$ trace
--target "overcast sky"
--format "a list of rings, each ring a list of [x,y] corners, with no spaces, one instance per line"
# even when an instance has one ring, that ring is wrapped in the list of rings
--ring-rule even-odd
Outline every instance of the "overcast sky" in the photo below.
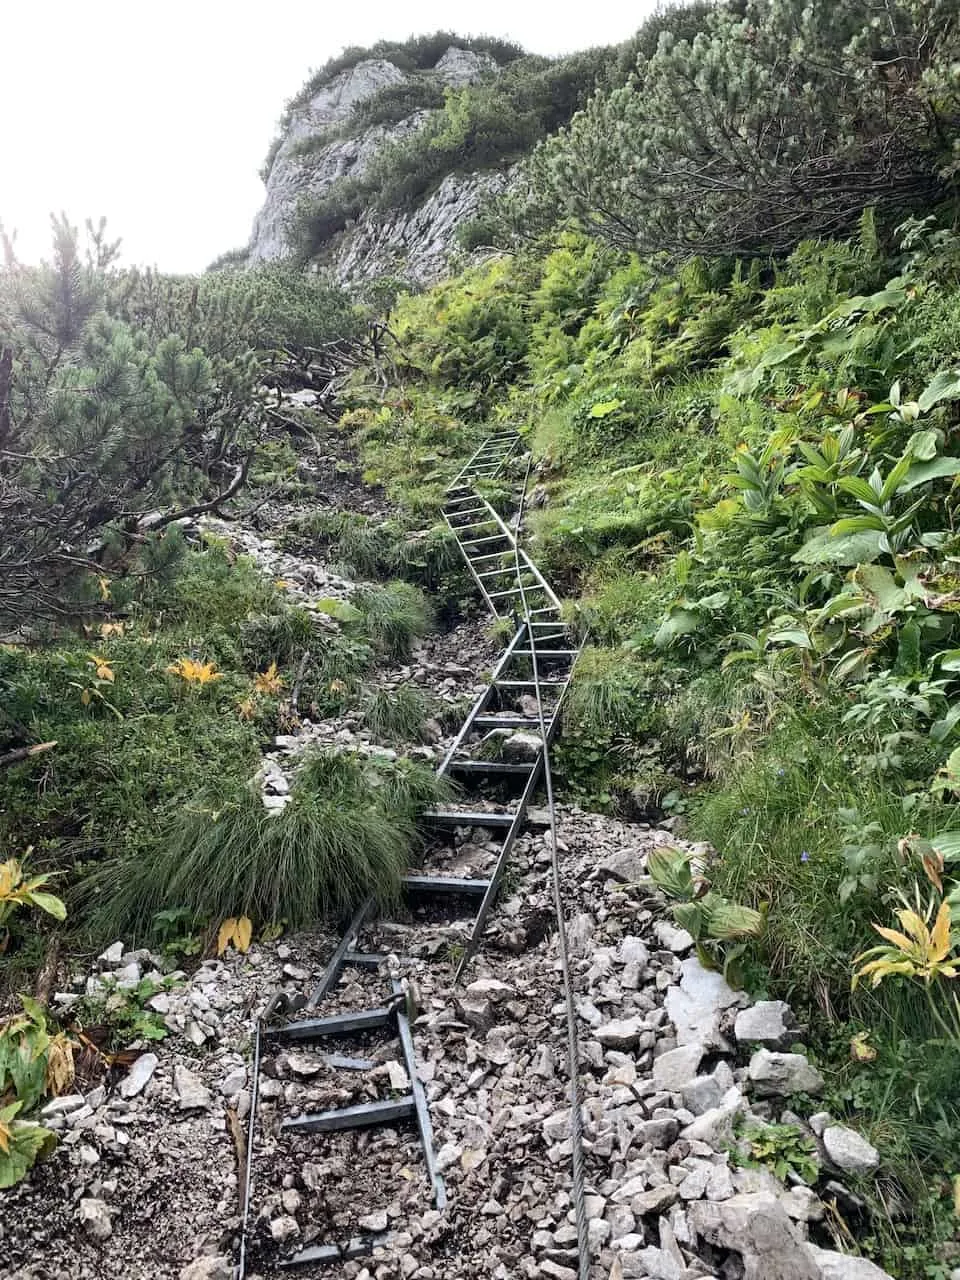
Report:
[[[652,0],[596,0],[587,4],[564,0],[399,0],[326,0],[163,0],[0,0],[0,222],[16,232],[19,255],[29,262],[46,253],[50,211],[64,209],[75,222],[106,215],[112,235],[123,237],[123,259],[176,271],[200,270],[223,251],[245,244],[264,190],[257,175],[285,101],[298,90],[310,71],[347,46],[444,29],[510,38],[532,51],[551,55],[626,39],[655,6]]]

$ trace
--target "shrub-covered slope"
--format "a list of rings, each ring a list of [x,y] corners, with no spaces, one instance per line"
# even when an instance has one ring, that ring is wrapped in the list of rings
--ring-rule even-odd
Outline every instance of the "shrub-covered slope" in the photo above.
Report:
[[[692,260],[673,273],[569,231],[555,249],[502,258],[399,305],[392,322],[404,354],[398,384],[377,407],[358,405],[350,418],[371,473],[414,509],[430,510],[456,457],[486,430],[511,423],[528,435],[538,473],[527,530],[539,562],[568,597],[569,619],[591,636],[574,688],[557,762],[567,789],[584,800],[647,819],[671,816],[719,851],[709,874],[719,892],[760,910],[765,922],[760,940],[728,950],[729,970],[756,990],[782,994],[806,1008],[812,1044],[833,1073],[834,1104],[857,1112],[899,1174],[875,1214],[876,1238],[860,1244],[887,1255],[897,1275],[923,1275],[953,1227],[949,1182],[960,1132],[957,979],[960,968],[960,734],[956,500],[960,411],[960,238],[928,219],[905,222],[891,245],[880,244],[870,212],[852,240],[804,242],[784,261]],[[914,933],[879,936],[873,924]]]

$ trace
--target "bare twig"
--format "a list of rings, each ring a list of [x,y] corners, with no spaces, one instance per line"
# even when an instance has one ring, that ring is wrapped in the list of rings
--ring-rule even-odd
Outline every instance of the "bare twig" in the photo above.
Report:
[[[299,714],[299,700],[302,683],[311,660],[311,650],[305,650],[301,658],[290,699],[290,706],[292,717],[297,718]]]
[[[0,756],[0,767],[9,766],[50,750],[58,746],[57,741],[53,740],[27,747],[16,748]]]

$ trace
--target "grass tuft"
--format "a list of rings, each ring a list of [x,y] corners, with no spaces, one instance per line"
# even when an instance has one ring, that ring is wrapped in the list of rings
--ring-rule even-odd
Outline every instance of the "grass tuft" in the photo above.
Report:
[[[415,640],[426,634],[432,623],[432,610],[424,594],[411,584],[397,581],[383,586],[366,586],[357,591],[350,602],[362,613],[362,628],[376,648],[387,657],[400,661],[409,657]]]
[[[364,726],[378,739],[393,742],[407,742],[422,740],[424,723],[430,713],[429,701],[418,689],[408,684],[395,689],[383,690],[372,690],[363,698],[361,710]]]
[[[282,920],[295,929],[322,919],[343,917],[370,895],[386,906],[398,899],[401,879],[418,845],[417,818],[423,809],[446,798],[451,790],[428,767],[410,762],[321,751],[303,761],[287,807],[272,816],[248,785],[200,797],[160,842],[152,859],[113,863],[101,869],[88,883],[96,898],[92,914],[93,931],[100,937],[147,933],[157,912],[184,907],[198,920],[216,922],[231,916],[248,915],[258,924]]]

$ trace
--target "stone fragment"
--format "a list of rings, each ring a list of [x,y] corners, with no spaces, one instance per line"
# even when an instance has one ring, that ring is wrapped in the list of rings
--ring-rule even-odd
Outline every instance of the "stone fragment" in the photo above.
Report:
[[[653,1061],[653,1080],[657,1088],[678,1092],[696,1076],[699,1065],[704,1053],[704,1045],[697,1043],[688,1043],[662,1054]]]
[[[299,1235],[301,1230],[296,1219],[290,1215],[284,1214],[270,1221],[270,1232],[273,1239],[279,1243],[284,1242]]]
[[[754,1054],[749,1063],[748,1077],[755,1087],[758,1094],[762,1096],[778,1095],[783,1096],[798,1093],[818,1094],[824,1087],[823,1078],[803,1054],[772,1052],[762,1048]]]
[[[289,1069],[294,1075],[304,1078],[308,1078],[317,1075],[323,1070],[324,1066],[322,1059],[308,1054],[291,1053],[287,1055],[286,1062]]]
[[[363,1230],[375,1233],[381,1233],[386,1231],[388,1227],[388,1216],[385,1210],[378,1210],[362,1217],[358,1218],[358,1225]]]
[[[188,1264],[180,1271],[179,1280],[232,1280],[233,1268],[229,1258],[222,1255],[207,1255]]]
[[[120,1093],[123,1098],[131,1098],[137,1096],[146,1086],[152,1077],[159,1063],[159,1057],[153,1053],[144,1053],[133,1063],[120,1086]]]
[[[687,1206],[687,1217],[695,1232],[710,1244],[734,1251],[742,1256],[744,1280],[820,1280],[820,1272],[814,1260],[808,1255],[783,1207],[773,1194],[759,1193],[750,1195],[737,1195],[720,1202],[698,1200]]]
[[[466,988],[466,994],[474,999],[483,1000],[489,1000],[492,1004],[497,1004],[514,999],[517,993],[516,988],[494,978],[486,977],[477,979],[469,984]]]
[[[124,945],[121,939],[113,943],[102,952],[98,957],[98,961],[101,966],[112,967],[119,965],[122,961]]]
[[[671,1184],[665,1184],[661,1186],[651,1188],[633,1197],[630,1202],[630,1207],[635,1215],[642,1216],[649,1214],[659,1215],[663,1213],[677,1202],[679,1198],[679,1190]]]
[[[177,1064],[174,1069],[173,1083],[180,1110],[209,1109],[212,1104],[212,1096],[209,1090],[194,1074],[181,1064]]]
[[[692,948],[694,940],[690,933],[685,929],[678,927],[665,919],[656,922],[654,929],[655,935],[662,946],[675,954],[684,954]]]
[[[761,1001],[756,1004],[739,1012],[736,1017],[734,1025],[734,1035],[739,1043],[756,1043],[764,1047],[776,1049],[788,1043],[792,1035],[789,1025],[791,1011],[789,1005],[782,1001]]]
[[[103,1241],[110,1237],[113,1231],[109,1208],[102,1199],[93,1197],[84,1197],[79,1201],[79,1220],[84,1232],[94,1240]]]
[[[868,1172],[878,1168],[880,1161],[879,1153],[864,1137],[855,1131],[844,1126],[832,1125],[823,1129],[822,1142],[827,1155],[832,1164],[843,1171],[858,1173]]]
[[[696,957],[689,957],[682,962],[680,985],[668,987],[665,1003],[667,1013],[675,1027],[678,1046],[697,1042],[708,1048],[729,1051],[731,1047],[719,1030],[720,1017],[724,1011],[737,1003],[740,997],[727,983],[720,973],[705,969]]]
[[[246,1082],[246,1067],[240,1066],[231,1070],[221,1082],[219,1088],[222,1095],[228,1098],[232,1098],[242,1090]]]
[[[804,1247],[808,1255],[819,1269],[819,1280],[892,1280],[888,1273],[872,1262],[864,1258],[854,1257],[823,1249],[808,1243]]]
[[[606,1048],[623,1049],[637,1045],[644,1027],[643,1015],[636,1015],[626,1019],[615,1019],[603,1024],[596,1028],[596,1036],[602,1046]]]

